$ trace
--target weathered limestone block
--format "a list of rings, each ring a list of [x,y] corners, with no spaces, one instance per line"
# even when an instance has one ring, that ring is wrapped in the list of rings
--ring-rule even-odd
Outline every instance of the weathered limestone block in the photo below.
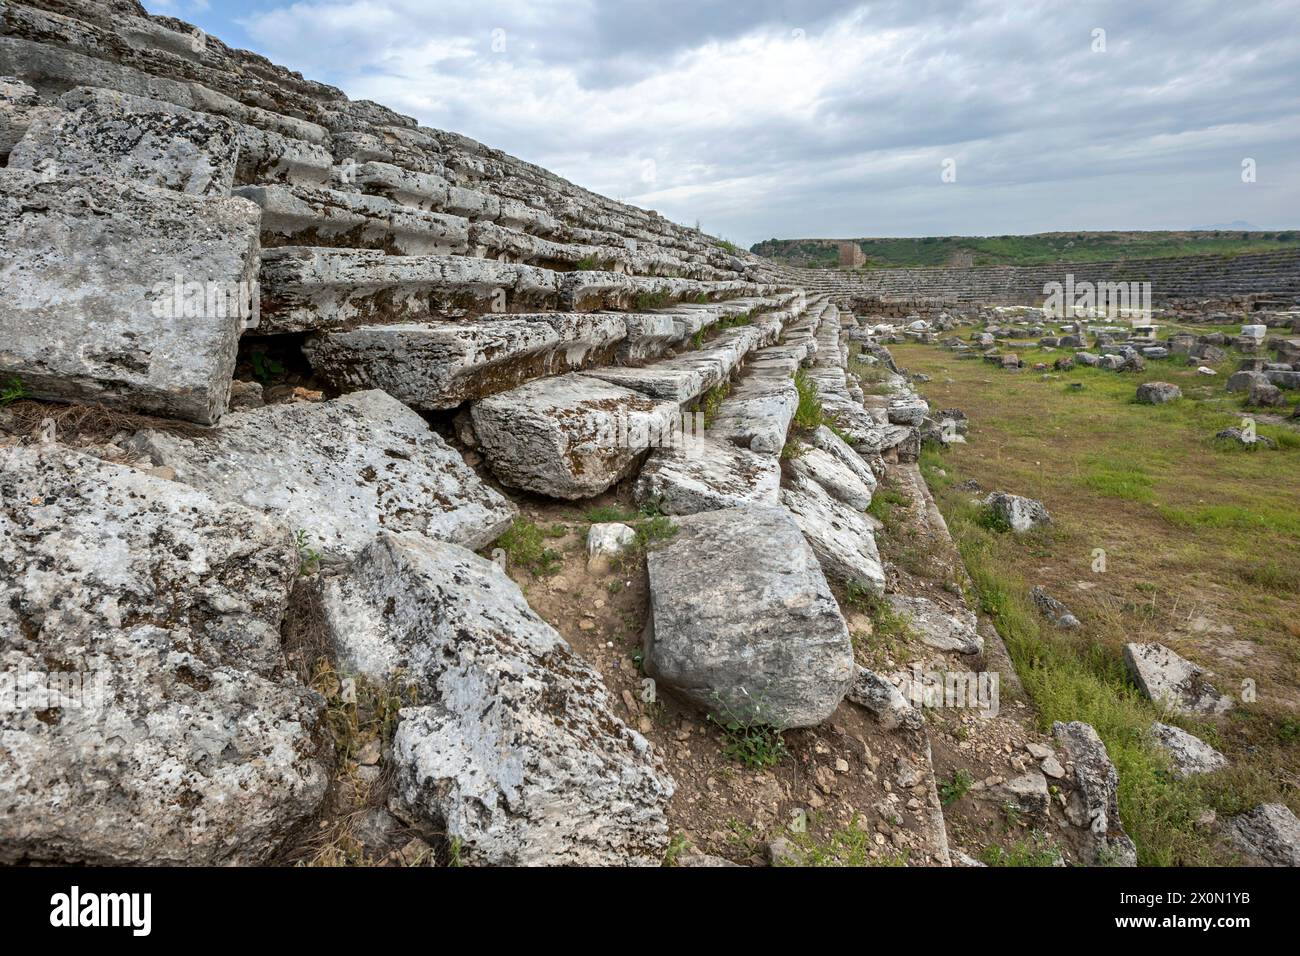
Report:
[[[298,183],[317,186],[328,181],[333,164],[332,156],[323,146],[232,120],[190,110],[167,101],[136,96],[115,91],[82,86],[63,94],[59,101],[65,110],[90,110],[94,114],[111,119],[115,113],[143,114],[147,117],[166,112],[177,114],[183,123],[198,122],[194,118],[226,125],[233,129],[238,156],[233,174],[235,184]]]
[[[875,475],[865,460],[846,442],[827,426],[821,425],[812,433],[811,440],[814,447],[834,457],[843,466],[849,469],[856,478],[874,494],[878,483]]]
[[[238,187],[234,193],[256,203],[262,210],[263,243],[269,246],[313,246],[375,249],[406,256],[464,254],[468,248],[468,222],[463,218],[401,206],[381,197],[339,191],[319,186],[270,184]]]
[[[941,651],[965,654],[977,654],[983,651],[983,640],[977,630],[976,614],[964,607],[949,609],[927,598],[893,594],[888,599],[894,612],[906,619],[909,629],[926,645]]]
[[[393,747],[393,808],[400,815],[458,840],[466,862],[489,865],[660,865],[668,840],[665,810],[675,787],[644,738],[624,725],[613,712],[602,679],[529,606],[516,585],[497,566],[464,549],[410,534],[382,532],[343,575],[325,579],[321,593],[326,625],[345,667],[384,681],[400,672],[419,689],[419,704],[402,709]]]
[[[578,313],[542,313],[484,318],[476,322],[450,322],[369,326],[321,335],[307,342],[304,349],[315,371],[332,384],[343,389],[379,388],[418,410],[452,409],[467,400],[483,398],[537,378],[579,370],[609,360],[627,330],[620,319],[612,314]]]
[[[816,483],[800,476],[794,476],[780,494],[782,503],[791,513],[811,545],[827,575],[832,578],[857,587],[877,596],[884,596],[885,576],[872,529],[866,517],[832,497]]]
[[[192,488],[51,445],[0,450],[0,649],[0,665],[18,706],[0,708],[0,862],[77,863],[122,865],[262,864],[316,811],[326,794],[327,774],[315,748],[323,702],[287,674],[280,645],[280,627],[299,562],[292,535],[253,511],[217,501]]]
[[[1148,382],[1138,386],[1136,398],[1139,403],[1154,405],[1162,404],[1177,400],[1182,397],[1181,389],[1176,385],[1164,382]]]
[[[1123,828],[1118,809],[1118,774],[1102,741],[1093,727],[1081,722],[1055,722],[1052,733],[1063,750],[1067,764],[1072,766],[1076,788],[1070,797],[1065,813],[1072,823],[1088,829],[1090,862],[1095,865],[1136,866],[1136,847]]]
[[[1160,643],[1126,644],[1123,654],[1126,665],[1138,686],[1149,699],[1166,704],[1176,710],[1184,713],[1216,715],[1224,713],[1233,707],[1232,699],[1219,693],[1208,679],[1208,672]]]
[[[790,460],[790,466],[794,472],[818,484],[833,497],[854,510],[865,511],[871,504],[874,484],[869,486],[863,482],[859,475],[835,455],[816,447],[807,447],[796,457]]]
[[[1015,533],[1026,533],[1034,528],[1050,524],[1051,518],[1046,508],[1039,502],[1028,498],[1001,492],[993,492],[984,501],[993,514]]]
[[[653,505],[665,514],[680,515],[751,505],[779,506],[780,502],[780,467],[778,459],[699,436],[693,436],[683,447],[654,449],[650,455],[637,480],[634,490],[636,501],[643,505]]]
[[[685,404],[726,381],[754,345],[759,334],[753,329],[739,328],[724,332],[719,338],[700,349],[642,367],[612,367],[593,370],[587,374],[616,385],[642,392],[653,398]]]
[[[210,425],[225,412],[242,325],[256,322],[256,287],[259,245],[257,208],[239,199],[204,199],[157,188],[91,177],[47,179],[27,171],[0,169],[0,286],[5,290],[0,312],[0,377],[17,376],[36,397],[74,401],[83,400]]]
[[[678,534],[648,556],[651,611],[645,639],[645,671],[664,686],[722,721],[759,722],[781,727],[814,726],[829,717],[844,696],[855,674],[849,633],[816,558],[790,516],[779,508],[753,506],[702,513],[677,520]]]
[[[901,727],[910,730],[920,730],[924,724],[924,719],[920,711],[914,707],[893,683],[865,667],[856,666],[854,680],[846,695],[846,699],[870,711],[885,730],[892,730]]]
[[[659,401],[580,373],[534,381],[475,403],[471,413],[475,432],[490,468],[503,485],[570,500],[596,496],[629,474],[650,447],[663,447],[681,438],[681,415],[676,403]]]
[[[100,90],[88,95],[79,93],[72,103],[65,97],[66,112],[47,115],[35,121],[11,153],[9,166],[57,176],[101,176],[213,198],[230,197],[237,165],[239,143],[235,124],[220,117],[193,112],[167,103]]]
[[[52,113],[57,113],[57,109],[43,106],[35,89],[14,77],[0,76],[0,162],[5,159],[13,148],[23,137],[33,121]]]
[[[716,440],[724,440],[759,453],[778,456],[783,448],[798,405],[798,391],[792,379],[779,376],[770,376],[756,372],[741,380],[720,405],[710,427],[710,433]]]
[[[452,318],[550,308],[557,300],[557,274],[545,269],[456,256],[394,256],[375,250],[349,250],[309,247],[281,247],[263,251],[261,281],[262,302],[260,331],[267,334],[343,328],[374,323],[419,322],[435,317]]]
[[[1300,866],[1300,821],[1288,807],[1280,803],[1263,805],[1225,821],[1224,831],[1230,842],[1245,855],[1247,864],[1258,866],[1291,867]]]
[[[1152,725],[1151,736],[1156,745],[1168,753],[1174,768],[1174,775],[1180,779],[1193,775],[1213,772],[1227,766],[1228,762],[1225,757],[1211,746],[1197,737],[1177,727],[1158,722]]]
[[[287,528],[303,533],[304,543],[328,558],[351,558],[370,543],[379,530],[412,531],[475,549],[487,546],[509,527],[517,511],[511,503],[486,485],[419,415],[382,391],[356,392],[328,402],[275,405],[229,415],[213,433],[195,438],[158,431],[140,431],[130,443],[159,466],[173,468],[177,479],[217,497],[272,514]]]
[[[199,112],[211,113],[295,139],[320,144],[328,142],[328,134],[322,127],[307,120],[251,106],[203,85],[153,75],[128,66],[20,37],[0,36],[0,75],[14,75],[46,95],[81,86],[102,88],[164,101]]]

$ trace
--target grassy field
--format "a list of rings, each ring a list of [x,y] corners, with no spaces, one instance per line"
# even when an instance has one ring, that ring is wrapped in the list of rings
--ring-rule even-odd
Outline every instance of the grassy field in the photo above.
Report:
[[[1032,265],[1057,262],[1076,262],[1169,257],[1210,254],[1238,254],[1295,249],[1300,242],[1300,230],[1271,232],[1204,231],[1200,232],[1106,232],[1050,233],[1021,236],[887,238],[864,238],[856,240],[868,258],[867,268],[901,268],[934,267],[956,264],[985,265]],[[836,241],[819,239],[787,240],[771,239],[753,246],[751,252],[791,264],[819,268],[836,268],[838,257]]]
[[[934,408],[962,408],[971,419],[970,443],[943,450],[927,446],[921,464],[978,588],[980,604],[994,617],[1044,723],[1078,718],[1097,726],[1119,770],[1121,814],[1145,865],[1184,865],[1231,862],[1203,819],[1208,809],[1222,816],[1277,799],[1300,811],[1300,482],[1300,433],[1292,423],[1259,421],[1259,433],[1276,439],[1278,450],[1231,448],[1211,436],[1242,418],[1241,400],[1223,390],[1234,357],[1210,379],[1172,360],[1153,362],[1139,376],[1083,368],[1067,373],[1007,372],[930,345],[892,346],[900,367],[932,376],[921,388]],[[1158,640],[1215,672],[1219,688],[1240,701],[1228,717],[1216,722],[1164,717],[1211,742],[1230,758],[1229,770],[1179,782],[1144,736],[1158,712],[1129,681],[1120,656],[1124,642]],[[1042,500],[1054,516],[1051,530],[1020,537],[986,528],[977,495],[1001,489]],[[1038,583],[1066,603],[1085,624],[1081,632],[1059,632],[1035,613],[1027,592]],[[1182,387],[1184,399],[1159,408],[1135,404],[1136,386],[1146,380],[1170,381]],[[1030,365],[1060,356],[1035,349],[1016,350]]]

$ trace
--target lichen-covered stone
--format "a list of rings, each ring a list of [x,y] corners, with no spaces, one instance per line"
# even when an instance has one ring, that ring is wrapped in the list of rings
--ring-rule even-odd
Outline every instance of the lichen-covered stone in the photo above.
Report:
[[[790,515],[779,508],[753,506],[701,513],[676,520],[677,534],[649,554],[650,617],[645,638],[645,670],[660,684],[724,722],[759,722],[781,727],[813,726],[828,718],[842,700],[855,674],[849,632],[816,558]]]
[[[134,448],[150,457],[155,465],[172,468],[178,480],[195,486],[221,500],[233,501],[276,516],[285,527],[302,534],[304,544],[328,558],[350,558],[370,544],[378,530],[409,531],[476,549],[488,545],[509,527],[516,513],[514,505],[486,485],[420,416],[381,391],[356,392],[328,402],[274,405],[230,415],[208,435],[194,437],[154,430],[142,431],[131,441]]]
[[[158,188],[92,177],[46,179],[25,170],[0,170],[0,285],[4,290],[4,307],[0,309],[0,376],[18,378],[36,398],[85,401],[207,424],[217,421],[226,409],[241,330],[256,321],[256,287],[259,245],[257,208],[239,199],[205,199]]]
[[[169,189],[204,197],[225,198],[231,195],[240,147],[235,125],[220,117],[191,111],[163,102],[101,90],[88,94],[78,91],[75,99],[65,102],[66,110],[39,117],[11,153],[9,166],[59,176],[101,176]]]
[[[328,629],[345,667],[385,682],[399,673],[418,688],[419,702],[402,710],[393,745],[393,807],[397,814],[458,841],[465,861],[491,865],[660,865],[669,839],[665,811],[674,788],[646,740],[615,717],[599,674],[574,653],[558,633],[532,611],[516,585],[494,564],[464,549],[414,535],[383,532],[345,573],[322,583],[322,601]]]
[[[680,438],[682,425],[679,407],[581,374],[572,374],[535,381],[485,399],[472,406],[474,431],[490,468],[502,484],[562,499],[579,499],[596,496],[629,474],[651,447],[663,447]]]
[[[197,490],[55,446],[0,449],[0,670],[18,696],[0,711],[0,862],[117,864],[254,864],[266,861],[316,810],[325,796],[327,777],[316,743],[323,702],[286,672],[280,644],[280,625],[299,563],[292,534],[253,511],[214,499]]]

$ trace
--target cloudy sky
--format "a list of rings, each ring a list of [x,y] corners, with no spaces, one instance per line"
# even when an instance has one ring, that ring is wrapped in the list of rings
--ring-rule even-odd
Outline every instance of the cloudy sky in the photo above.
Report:
[[[586,187],[748,245],[763,238],[997,234],[1086,229],[1184,229],[1244,222],[1261,229],[1300,228],[1300,0],[1120,0],[900,0],[862,3],[808,0],[143,0],[150,10],[182,17],[230,43],[416,117],[426,125],[455,130],[548,168]],[[1242,182],[1245,161],[1253,160],[1254,182]]]

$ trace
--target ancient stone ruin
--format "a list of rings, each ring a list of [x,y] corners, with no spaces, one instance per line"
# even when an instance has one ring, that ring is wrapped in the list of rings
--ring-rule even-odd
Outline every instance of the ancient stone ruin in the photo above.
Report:
[[[933,412],[900,374],[871,391],[845,370],[851,348],[889,369],[888,336],[853,311],[858,297],[947,294],[794,273],[653,213],[593,194],[525,161],[310,80],[126,0],[53,0],[0,5],[0,380],[0,648],[13,706],[0,709],[0,864],[249,864],[297,861],[313,830],[338,813],[339,790],[364,779],[384,798],[362,809],[380,835],[365,838],[368,862],[565,865],[709,864],[709,854],[678,854],[674,837],[697,809],[672,767],[689,740],[728,724],[826,734],[840,750],[809,744],[818,802],[850,786],[881,823],[871,842],[920,865],[970,862],[949,841],[920,703],[933,686],[888,679],[854,661],[849,595],[884,600],[919,623],[902,659],[1016,680],[999,638],[962,596],[963,570],[915,466],[923,435],[956,436],[959,414]],[[499,544],[528,508],[592,501],[619,492],[673,530],[636,568],[649,609],[631,677],[542,617]],[[1063,828],[1071,863],[1134,862],[1133,846],[1117,816],[1115,770],[1092,727],[1060,724],[1051,737],[1013,710],[983,716],[1020,770],[978,782],[987,799]],[[868,507],[885,477],[911,489],[905,519],[946,548],[948,567],[924,581],[882,561]],[[381,687],[385,730],[358,750],[337,746],[337,719]],[[646,534],[615,520],[592,525],[592,559],[616,567]],[[686,716],[673,739],[654,724],[643,678]],[[1046,519],[1029,503],[1008,512],[1016,526]],[[783,817],[806,798],[779,792],[770,802]],[[954,306],[947,327],[981,314]]]

